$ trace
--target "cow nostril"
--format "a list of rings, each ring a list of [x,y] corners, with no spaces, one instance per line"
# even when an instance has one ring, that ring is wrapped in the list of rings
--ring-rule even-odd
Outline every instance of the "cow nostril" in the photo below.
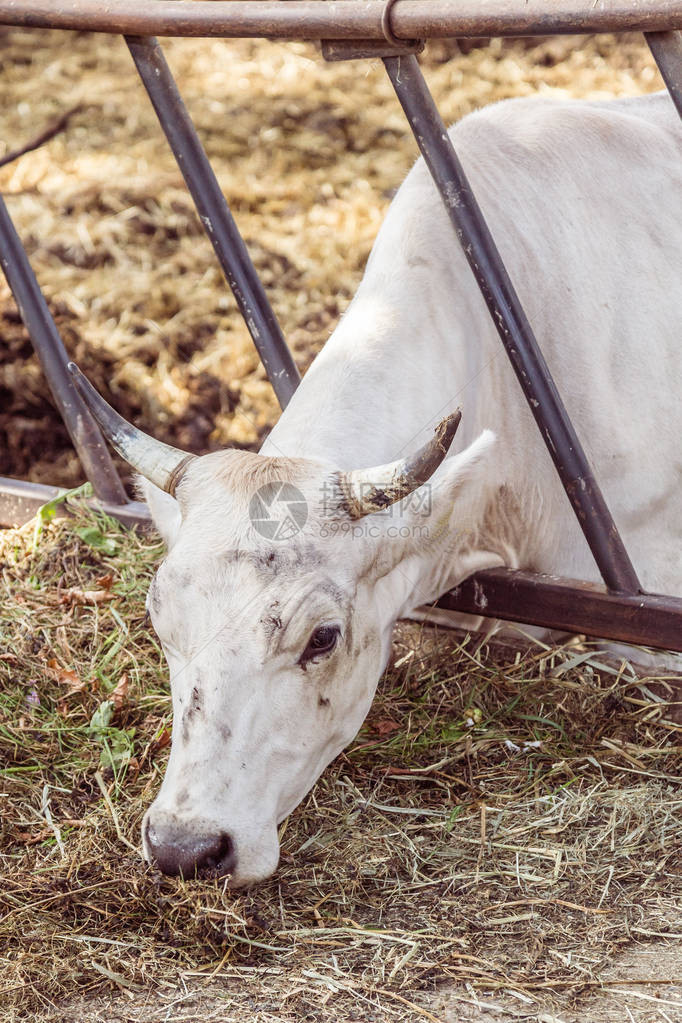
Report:
[[[218,878],[234,873],[237,857],[233,840],[227,833],[221,832],[212,835],[174,826],[156,825],[147,820],[144,827],[144,837],[151,859],[163,873],[190,879],[196,877],[202,879]]]
[[[221,833],[214,841],[210,848],[205,849],[202,856],[196,862],[196,873],[199,878],[206,879],[224,876],[233,872],[236,864],[236,858],[233,841],[227,833]]]

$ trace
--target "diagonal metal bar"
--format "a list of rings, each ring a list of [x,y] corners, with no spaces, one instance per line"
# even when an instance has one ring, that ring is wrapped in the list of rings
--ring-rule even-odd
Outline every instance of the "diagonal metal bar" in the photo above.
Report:
[[[681,118],[682,118],[682,31],[670,31],[666,32],[645,32],[645,38],[657,64],[672,99]]]
[[[0,262],[37,355],[40,361],[58,409],[69,433],[84,470],[98,498],[111,504],[124,505],[128,500],[98,427],[82,400],[76,392],[66,368],[69,358],[4,201],[0,195]]]
[[[127,37],[126,41],[138,71],[185,180],[253,340],[281,407],[285,408],[300,380],[300,376],[260,280],[184,104],[158,42],[154,39]]]
[[[525,314],[415,57],[384,57],[384,64],[423,155],[441,195],[450,218],[559,476],[608,589],[615,592],[637,593],[641,588],[634,569]]]

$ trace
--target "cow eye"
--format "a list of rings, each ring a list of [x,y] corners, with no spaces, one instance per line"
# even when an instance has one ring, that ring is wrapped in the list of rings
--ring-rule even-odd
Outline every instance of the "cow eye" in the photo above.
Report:
[[[330,653],[336,645],[340,634],[340,630],[337,626],[325,625],[319,627],[313,632],[303,653],[300,659],[301,665],[305,665],[310,660]]]

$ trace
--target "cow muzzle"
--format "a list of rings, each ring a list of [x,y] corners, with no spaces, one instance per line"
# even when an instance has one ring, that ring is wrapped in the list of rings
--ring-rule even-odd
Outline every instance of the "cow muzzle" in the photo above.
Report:
[[[279,859],[279,843],[275,821],[257,823],[253,820],[234,819],[234,826],[224,826],[222,822],[198,817],[186,817],[170,810],[151,806],[145,817],[142,828],[142,839],[144,858],[164,873],[188,880],[226,878],[229,888],[239,888],[266,879],[276,870]]]
[[[192,822],[180,824],[172,819],[153,819],[147,816],[143,829],[143,840],[145,857],[156,865],[162,873],[187,879],[199,879],[220,878],[233,875],[237,867],[237,855],[234,841],[227,832],[212,829],[204,822]]]

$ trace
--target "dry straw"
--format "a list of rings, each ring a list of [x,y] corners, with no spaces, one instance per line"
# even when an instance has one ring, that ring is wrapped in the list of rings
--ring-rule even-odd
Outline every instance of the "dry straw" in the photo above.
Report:
[[[117,409],[163,440],[197,452],[230,444],[254,446],[276,419],[279,410],[123,42],[85,34],[12,31],[0,35],[0,159],[76,108],[63,132],[41,148],[0,169],[0,183],[71,354]],[[277,42],[169,40],[165,45],[170,64],[286,335],[303,370],[326,338],[355,291],[370,248],[393,193],[416,157],[416,146],[380,62],[325,65],[312,45]],[[659,89],[660,81],[641,38],[627,36],[616,50],[610,38],[587,40],[569,38],[477,46],[461,53],[456,43],[432,43],[421,60],[444,117],[450,122],[491,101],[534,93],[599,97]],[[82,482],[81,471],[49,400],[47,388],[3,281],[0,290],[0,472],[70,486]]]
[[[276,876],[249,893],[229,893],[219,882],[183,883],[144,867],[137,851],[141,817],[159,785],[167,753],[170,704],[161,654],[144,616],[144,592],[162,550],[156,540],[126,533],[114,523],[80,511],[76,519],[5,532],[0,538],[3,606],[0,713],[3,887],[0,896],[0,999],[4,1019],[34,1018],[39,1009],[112,990],[129,992],[131,1012],[153,996],[169,1002],[219,987],[220,1019],[297,1020],[311,1018],[326,1004],[332,1019],[399,1018],[430,1018],[424,996],[447,982],[459,982],[482,994],[512,990],[544,1004],[559,996],[580,1004],[615,951],[680,933],[680,728],[666,719],[667,705],[635,680],[627,663],[613,667],[586,645],[478,646],[470,639],[402,625],[396,636],[394,664],[383,680],[370,717],[353,746],[330,767],[305,802],[282,827],[282,861]]]

